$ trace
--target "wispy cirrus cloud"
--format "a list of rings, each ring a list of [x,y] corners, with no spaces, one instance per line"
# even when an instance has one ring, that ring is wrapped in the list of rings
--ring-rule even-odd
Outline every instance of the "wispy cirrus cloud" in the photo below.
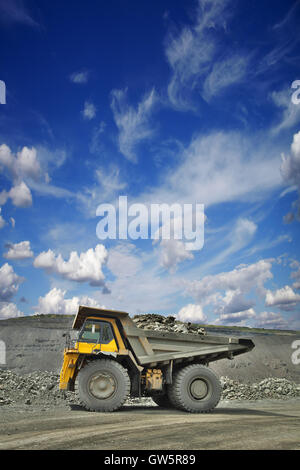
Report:
[[[226,31],[226,24],[231,15],[228,7],[229,1],[209,0],[199,0],[194,23],[183,27],[179,33],[169,35],[166,41],[165,52],[167,59],[172,71],[171,79],[168,85],[168,96],[172,105],[179,110],[196,109],[193,98],[196,92],[208,101],[227,87],[243,80],[246,75],[249,59],[246,54],[242,55],[238,53],[227,53],[225,58],[220,46],[220,35],[224,35]]]
[[[0,0],[0,22],[8,24],[17,23],[26,25],[31,27],[38,28],[40,27],[38,21],[34,20],[32,16],[22,0]]]
[[[207,206],[215,205],[219,203],[233,201],[255,201],[264,199],[267,193],[284,185],[279,171],[280,159],[277,148],[271,148],[263,141],[256,140],[234,132],[213,132],[208,135],[195,134],[189,144],[179,152],[178,158],[179,164],[164,172],[161,185],[141,195],[140,199],[150,202],[165,202],[171,204],[175,202],[186,203],[193,201],[200,201]]]
[[[292,101],[292,94],[293,90],[290,88],[285,88],[279,91],[275,91],[271,93],[271,98],[276,107],[277,107],[281,110],[281,114],[279,122],[273,126],[271,130],[272,134],[277,134],[282,131],[292,128],[297,125],[300,121],[300,105],[295,105]]]
[[[153,136],[154,130],[150,123],[151,118],[154,108],[158,101],[157,92],[153,89],[145,95],[135,108],[128,103],[127,93],[127,89],[125,90],[113,90],[111,93],[111,108],[113,112],[115,122],[119,130],[118,143],[120,152],[129,160],[134,163],[136,163],[138,158],[137,153],[139,144]]]

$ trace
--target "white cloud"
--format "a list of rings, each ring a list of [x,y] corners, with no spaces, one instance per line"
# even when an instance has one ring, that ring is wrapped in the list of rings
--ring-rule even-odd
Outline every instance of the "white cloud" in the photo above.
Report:
[[[41,169],[40,164],[37,158],[37,151],[33,146],[31,149],[27,147],[23,147],[21,151],[17,152],[16,156],[12,153],[10,149],[5,143],[0,146],[0,165],[10,173],[11,177],[14,181],[19,181],[27,178],[31,178],[37,181],[41,176]]]
[[[0,5],[0,21],[6,23],[18,23],[26,25],[31,27],[38,28],[39,24],[33,19],[29,12],[25,7],[23,3],[17,0],[1,0]]]
[[[282,161],[280,169],[283,179],[287,182],[295,185],[298,190],[298,194],[299,198],[293,205],[297,206],[297,211],[296,218],[300,221],[300,130],[298,133],[294,134],[293,139],[291,146],[291,151],[289,155],[282,154]],[[284,219],[287,224],[291,222],[295,219],[293,212],[289,212]]]
[[[27,185],[22,181],[21,183],[16,185],[17,186],[12,187],[8,193],[8,197],[12,200],[13,205],[24,208],[29,207],[32,205],[32,197],[31,192]]]
[[[40,164],[37,158],[37,152],[35,148],[30,148],[24,147],[21,151],[17,153],[16,164],[16,170],[15,168],[16,173],[22,177],[28,177],[38,181],[41,175],[41,171]]]
[[[6,224],[6,223],[3,217],[2,216],[1,212],[2,210],[1,206],[0,208],[0,229],[2,229]]]
[[[253,302],[244,299],[244,295],[250,293],[254,288],[259,295],[264,295],[266,291],[263,285],[274,276],[271,274],[272,260],[260,260],[259,262],[249,265],[242,265],[229,272],[224,272],[214,275],[205,276],[201,281],[184,281],[186,292],[192,296],[196,301],[202,305],[209,304],[217,306],[216,312],[232,313],[236,313],[237,307],[248,309]],[[222,297],[221,292],[225,291],[225,296]]]
[[[6,319],[11,318],[20,317],[24,316],[24,313],[20,311],[14,303],[10,302],[0,302],[0,319]]]
[[[91,248],[85,252],[79,254],[75,251],[71,252],[70,256],[68,261],[64,261],[60,254],[56,256],[54,252],[50,249],[46,252],[40,253],[35,259],[33,264],[37,268],[43,269],[50,273],[55,273],[66,279],[78,282],[89,282],[90,285],[95,286],[103,286],[105,277],[102,271],[102,266],[106,263],[107,257],[107,252],[105,248],[102,244],[98,244],[94,249]]]
[[[135,109],[127,103],[127,90],[113,90],[111,93],[112,97],[111,106],[116,124],[119,131],[118,143],[120,152],[129,160],[133,162],[137,162],[137,146],[143,141],[153,136],[153,130],[150,126],[149,121],[151,117],[154,107],[157,102],[157,98],[155,90],[153,88],[149,93],[144,96],[142,100]]]
[[[220,203],[238,200],[247,202],[261,200],[267,193],[283,184],[279,170],[280,160],[276,150],[265,149],[265,142],[260,143],[258,139],[250,140],[236,133],[227,133],[219,132],[204,136],[195,136],[189,145],[178,157],[179,165],[163,173],[163,179],[159,187],[142,195],[141,198],[149,203],[165,202],[170,204],[177,202],[182,204],[196,201],[207,206]]]
[[[294,260],[291,264],[290,266],[295,269],[298,268],[297,270],[292,272],[291,274],[291,278],[295,280],[294,281],[292,287],[295,289],[300,289],[300,264],[298,261]]]
[[[193,304],[188,304],[180,310],[176,316],[177,320],[179,320],[185,322],[199,323],[200,322],[206,322],[206,318],[202,310],[202,306]]]
[[[290,325],[288,321],[281,316],[281,314],[272,312],[263,312],[257,316],[257,321],[255,326],[260,328],[289,329]]]
[[[300,301],[300,295],[295,293],[290,286],[286,285],[284,287],[273,292],[269,290],[266,292],[266,296],[265,301],[266,306],[276,306],[281,309],[285,310],[289,310],[296,306]]]
[[[110,271],[118,278],[124,278],[133,277],[137,275],[142,268],[142,261],[137,250],[133,244],[120,244],[110,250],[108,256],[107,266]]]
[[[8,251],[2,255],[4,256],[3,257],[7,259],[12,259],[16,260],[21,259],[25,259],[33,257],[33,253],[30,246],[30,242],[28,241],[22,241],[22,242],[14,244],[7,244]]]
[[[91,74],[87,71],[78,71],[80,72],[75,72],[70,75],[70,78],[71,82],[78,84],[83,84],[87,83],[90,75]]]
[[[199,0],[197,9],[194,16],[196,21],[191,25],[185,25],[178,34],[170,34],[166,41],[165,53],[169,64],[172,70],[172,75],[168,87],[169,100],[174,107],[180,110],[195,109],[195,98],[200,91],[205,100],[209,100],[214,96],[218,95],[222,90],[235,83],[241,82],[245,78],[248,66],[249,58],[236,54],[231,54],[224,58],[220,45],[220,34],[226,31],[226,23],[231,12],[226,7],[229,2],[216,0]]]
[[[41,179],[42,174],[42,170],[37,156],[37,152],[35,148],[22,147],[24,148],[15,155],[11,152],[11,149],[5,144],[0,145],[0,170],[5,173],[8,178],[12,181],[13,185],[9,191],[3,190],[0,195],[1,204],[5,204],[8,199],[10,198],[16,207],[28,207],[32,205],[32,197],[31,192],[28,186],[29,182],[36,182]]]
[[[229,324],[233,325],[237,324],[241,325],[245,325],[246,320],[252,319],[256,317],[255,311],[251,307],[250,309],[239,312],[225,314],[221,314],[219,318],[214,322],[217,324]]]
[[[7,263],[6,263],[0,267],[0,301],[5,302],[9,301],[17,292],[20,284],[25,280],[16,274],[11,266]]]
[[[90,307],[101,308],[101,305],[94,299],[87,296],[80,296],[82,297],[75,296],[69,299],[65,299],[66,291],[57,288],[53,288],[43,297],[39,297],[38,305],[35,309],[37,314],[63,314],[72,315],[78,313],[78,307],[82,305]]]
[[[300,106],[293,103],[291,97],[293,89],[285,89],[278,92],[272,91],[271,98],[275,105],[282,110],[282,113],[280,121],[277,125],[273,127],[272,132],[274,133],[278,133],[283,130],[291,128],[299,123],[300,119]]]
[[[252,300],[245,299],[244,294],[238,289],[234,290],[227,290],[222,298],[221,297],[215,310],[215,313],[223,315],[247,311],[249,311],[255,302]]]
[[[160,244],[160,263],[164,268],[168,270],[172,273],[174,273],[178,264],[186,260],[190,260],[194,258],[193,254],[189,251],[186,250],[185,245],[182,241],[170,239],[171,240],[162,240]]]
[[[203,87],[203,97],[208,101],[213,97],[219,94],[222,90],[235,83],[240,82],[246,75],[248,63],[248,59],[246,57],[238,56],[233,55],[225,59],[215,63],[210,73],[206,78]]]
[[[228,246],[210,259],[208,262],[202,264],[203,271],[207,270],[213,266],[219,265],[235,253],[240,251],[245,247],[252,241],[257,229],[257,225],[252,221],[246,218],[240,217],[236,222],[228,234],[224,239]]]
[[[199,0],[199,6],[197,10],[195,23],[191,26],[184,26],[179,35],[171,35],[167,38],[165,51],[168,62],[172,69],[172,76],[168,88],[168,93],[170,101],[176,108],[185,110],[193,108],[191,96],[191,91],[198,87],[200,79],[207,75],[211,67],[212,61],[216,53],[217,45],[212,33],[219,29],[223,29],[226,21],[226,15],[224,11],[226,3],[216,0],[204,1]]]
[[[95,105],[91,102],[85,101],[84,106],[84,108],[82,112],[84,119],[91,120],[96,117],[96,109]]]

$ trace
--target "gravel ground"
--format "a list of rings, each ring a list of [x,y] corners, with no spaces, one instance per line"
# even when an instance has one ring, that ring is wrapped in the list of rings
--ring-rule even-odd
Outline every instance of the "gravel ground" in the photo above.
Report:
[[[62,406],[78,405],[74,393],[59,390],[59,376],[51,372],[42,372],[36,371],[28,374],[22,375],[17,374],[9,370],[0,370],[0,407],[12,407],[25,405],[27,408],[33,406],[46,409],[52,408],[58,406]],[[220,378],[223,389],[222,400],[247,400],[278,399],[287,399],[300,397],[300,385],[286,379],[272,378],[267,378],[255,384],[246,384],[224,377]],[[153,402],[150,398],[144,397],[140,399],[128,399],[126,404],[134,405],[153,406]]]

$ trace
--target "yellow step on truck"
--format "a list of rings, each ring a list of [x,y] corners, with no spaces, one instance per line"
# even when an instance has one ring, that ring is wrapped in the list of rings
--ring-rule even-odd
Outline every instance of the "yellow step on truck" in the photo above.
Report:
[[[68,335],[60,376],[60,389],[75,392],[86,409],[94,411],[109,412],[119,409],[128,397],[150,396],[158,406],[176,408],[189,412],[197,413],[213,411],[220,399],[222,389],[219,379],[208,366],[210,362],[225,358],[229,359],[252,350],[255,344],[249,339],[206,334],[202,335],[145,330],[138,328],[126,312],[80,306],[71,328],[77,331],[75,340]]]

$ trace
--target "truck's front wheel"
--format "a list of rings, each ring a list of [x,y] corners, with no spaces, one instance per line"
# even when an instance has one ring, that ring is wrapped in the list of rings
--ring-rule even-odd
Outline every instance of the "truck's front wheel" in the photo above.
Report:
[[[172,385],[169,386],[168,394],[170,401],[174,407],[190,412],[197,413],[206,412],[210,411],[217,406],[221,396],[222,388],[219,380],[213,371],[206,367],[196,364],[192,364],[181,369],[174,375]]]
[[[81,369],[77,377],[76,386],[77,395],[84,406],[91,411],[111,412],[116,410],[122,406],[130,392],[130,380],[126,369],[114,360],[104,359],[99,359],[91,362]]]

